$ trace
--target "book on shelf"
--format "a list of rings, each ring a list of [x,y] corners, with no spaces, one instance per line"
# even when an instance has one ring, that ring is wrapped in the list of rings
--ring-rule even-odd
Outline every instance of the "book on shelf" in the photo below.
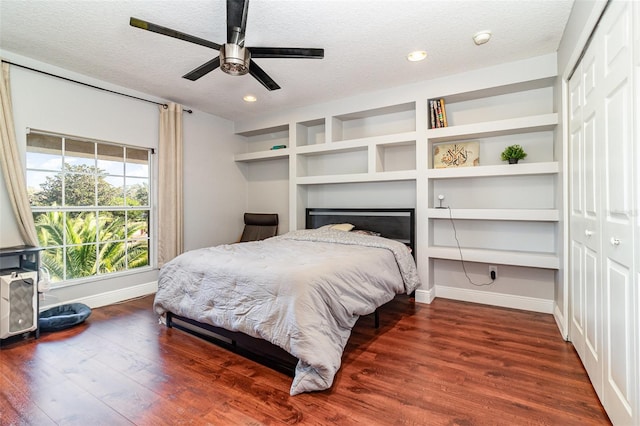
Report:
[[[429,108],[430,128],[436,128],[447,127],[448,125],[445,107],[445,102],[443,98],[433,99],[429,100]]]

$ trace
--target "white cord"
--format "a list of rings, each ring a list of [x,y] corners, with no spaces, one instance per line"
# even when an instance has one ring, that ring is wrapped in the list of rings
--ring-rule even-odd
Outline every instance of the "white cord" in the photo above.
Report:
[[[40,269],[39,273],[40,277],[38,283],[38,292],[43,293],[44,293],[50,290],[51,284],[50,279],[50,275],[49,271],[45,266],[41,266]]]
[[[451,208],[448,206],[443,208],[448,209],[449,213],[450,222],[451,222],[454,233],[454,237],[456,241],[457,247],[460,255],[460,259],[462,266],[464,274],[467,279],[472,285],[481,287],[482,286],[487,286],[493,284],[495,280],[492,278],[490,282],[482,283],[475,283],[468,275],[463,257],[462,251],[459,240],[457,235],[457,231],[455,225],[454,220],[452,216]]]

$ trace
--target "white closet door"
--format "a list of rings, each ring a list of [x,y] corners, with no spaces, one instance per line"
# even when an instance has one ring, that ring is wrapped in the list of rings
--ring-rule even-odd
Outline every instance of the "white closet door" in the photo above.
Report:
[[[640,250],[636,240],[640,237],[639,200],[638,165],[640,161],[637,130],[639,121],[640,89],[634,86],[640,81],[638,19],[638,3],[613,0],[609,5],[576,72],[570,81],[570,210],[571,325],[570,337],[612,422],[617,425],[640,424],[638,410],[640,406],[639,349],[640,320],[638,316],[640,275]]]
[[[602,180],[603,222],[603,239],[602,243],[604,278],[604,357],[603,404],[614,424],[631,424],[635,409],[637,390],[635,310],[634,265],[634,221],[633,168],[634,164],[633,129],[634,122],[638,118],[633,116],[632,17],[631,2],[613,2],[602,21],[602,53],[600,60],[604,62],[604,93],[603,104],[605,129],[603,142],[604,150],[604,167]]]
[[[589,375],[595,390],[601,398],[602,383],[601,352],[603,344],[602,335],[602,328],[600,264],[599,260],[601,235],[600,224],[599,173],[600,157],[598,140],[602,139],[600,100],[602,96],[602,63],[597,60],[598,44],[595,39],[585,53],[580,65],[570,81],[570,131],[571,181],[570,185],[571,203],[570,237],[571,251],[570,265],[572,289],[571,294],[571,324],[570,337]]]
[[[634,215],[633,172],[634,161],[633,124],[637,117],[633,117],[633,72],[632,19],[631,2],[613,2],[602,21],[604,74],[604,101],[603,108],[605,135],[603,142],[605,147],[603,202],[605,211],[603,226],[604,308],[605,343],[604,386],[604,406],[608,408],[609,417],[617,424],[631,424],[637,392],[636,385],[636,361],[635,294],[633,270],[635,248],[633,238]]]

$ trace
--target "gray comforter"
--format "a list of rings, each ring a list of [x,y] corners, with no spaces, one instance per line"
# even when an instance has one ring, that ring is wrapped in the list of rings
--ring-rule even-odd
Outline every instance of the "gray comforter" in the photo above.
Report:
[[[404,244],[383,238],[335,230],[302,230],[261,241],[205,248],[184,253],[162,267],[154,306],[157,313],[161,315],[169,311],[198,321],[267,340],[289,352],[299,360],[290,391],[291,395],[329,388],[340,365],[343,349],[359,316],[372,313],[377,307],[393,299],[396,294],[412,292],[420,284],[414,260]]]

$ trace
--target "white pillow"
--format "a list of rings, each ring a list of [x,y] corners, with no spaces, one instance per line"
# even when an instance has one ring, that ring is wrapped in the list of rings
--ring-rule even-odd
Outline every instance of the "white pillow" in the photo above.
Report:
[[[342,223],[340,224],[331,224],[320,227],[319,229],[329,229],[345,231],[347,232],[352,230],[354,227],[354,225],[347,223]]]

